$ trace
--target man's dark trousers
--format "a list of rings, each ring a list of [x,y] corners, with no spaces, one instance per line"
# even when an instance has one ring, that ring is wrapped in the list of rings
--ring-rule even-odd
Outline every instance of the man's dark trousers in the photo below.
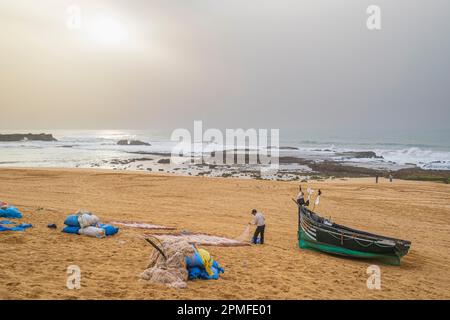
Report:
[[[257,226],[257,227],[254,234],[253,239],[253,243],[257,244],[256,243],[256,241],[258,237],[259,234],[260,236],[260,244],[263,244],[264,242],[264,237],[265,225],[261,226]]]

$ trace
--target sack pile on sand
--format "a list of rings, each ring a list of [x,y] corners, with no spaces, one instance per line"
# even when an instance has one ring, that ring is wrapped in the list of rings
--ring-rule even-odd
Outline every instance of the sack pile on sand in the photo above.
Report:
[[[140,276],[142,279],[157,283],[162,283],[175,288],[187,288],[188,272],[185,259],[186,256],[192,256],[195,252],[194,247],[186,241],[182,240],[166,240],[161,242],[160,241],[161,249],[165,254],[166,258],[157,250],[153,250],[147,268]]]
[[[22,219],[22,214],[16,207],[12,206],[5,202],[0,201],[0,218]],[[5,231],[23,231],[33,226],[32,224],[24,223],[18,225],[16,221],[4,220],[0,220],[0,232]]]
[[[0,232],[5,231],[24,231],[29,228],[32,227],[32,224],[25,223],[19,224],[15,223],[17,222],[6,220],[0,220]],[[10,227],[7,225],[11,225]]]
[[[100,219],[95,215],[88,211],[81,210],[73,215],[69,215],[66,219],[64,223],[66,226],[62,231],[66,233],[73,234],[77,234],[100,238],[116,234],[118,231],[120,229],[111,225],[105,224],[100,223]]]

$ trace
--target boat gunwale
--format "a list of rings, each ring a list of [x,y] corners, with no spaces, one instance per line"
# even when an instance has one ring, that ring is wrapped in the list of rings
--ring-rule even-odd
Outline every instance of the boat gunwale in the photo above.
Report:
[[[343,238],[347,238],[350,240],[356,240],[370,242],[371,244],[375,244],[381,247],[386,247],[395,248],[396,244],[396,241],[391,244],[380,244],[379,242],[384,240],[386,239],[379,239],[377,240],[360,238],[355,234],[351,235],[340,233],[336,231],[327,230],[322,228],[322,227],[313,225],[312,228],[313,227],[321,231],[326,232],[330,234],[335,234],[339,236],[343,236]],[[303,222],[303,224],[307,227],[309,227],[307,222]],[[306,232],[307,232],[303,227],[302,229]]]

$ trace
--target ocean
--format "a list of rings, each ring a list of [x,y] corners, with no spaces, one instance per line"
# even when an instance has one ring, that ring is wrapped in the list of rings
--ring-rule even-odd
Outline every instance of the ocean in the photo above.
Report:
[[[33,133],[51,133],[59,141],[53,142],[31,141],[9,142],[0,142],[0,167],[88,168],[97,167],[107,169],[140,170],[147,168],[138,162],[145,156],[158,155],[168,155],[176,144],[169,136],[150,131],[142,130],[47,130],[43,131],[29,131]],[[282,130],[280,136],[280,157],[285,156],[317,160],[331,160],[358,166],[389,169],[393,170],[408,167],[417,166],[424,169],[450,170],[450,146],[443,143],[417,143],[393,141],[386,142],[348,138],[294,139],[296,138],[283,139]],[[123,139],[138,140],[150,143],[151,145],[128,146],[117,145],[118,141]],[[377,157],[352,156],[352,152],[366,152],[368,151],[375,153]],[[3,133],[29,133],[23,130],[0,132]],[[237,146],[238,149],[245,149],[246,146]],[[133,159],[139,161],[128,162]]]

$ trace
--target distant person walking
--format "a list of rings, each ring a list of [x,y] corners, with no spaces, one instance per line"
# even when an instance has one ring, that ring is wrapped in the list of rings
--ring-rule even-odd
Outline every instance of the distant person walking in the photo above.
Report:
[[[256,244],[258,236],[260,236],[260,244],[264,244],[265,221],[265,218],[263,214],[255,209],[253,209],[251,213],[254,216],[252,224],[257,226],[253,237],[253,241],[252,242]]]
[[[393,181],[393,177],[392,174],[389,174],[389,180],[392,184]]]
[[[377,185],[378,183],[379,177],[380,176],[376,175],[376,180],[375,178]]]

